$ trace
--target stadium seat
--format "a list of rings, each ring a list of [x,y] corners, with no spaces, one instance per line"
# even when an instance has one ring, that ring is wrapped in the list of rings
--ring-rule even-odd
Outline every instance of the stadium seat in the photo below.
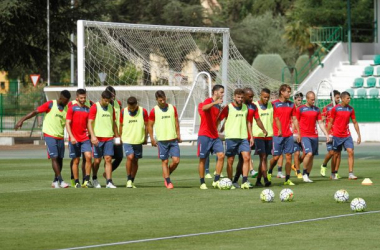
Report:
[[[374,88],[376,86],[376,82],[377,82],[376,78],[372,77],[369,77],[366,82],[366,85],[363,87],[368,88]]]
[[[370,66],[366,66],[368,67],[365,67],[364,72],[365,73],[361,76],[365,77],[372,76],[374,72],[374,67]]]
[[[354,81],[353,89],[354,88],[362,88],[364,83],[364,79],[362,78],[356,78]]]
[[[367,94],[367,93],[366,89],[362,88],[358,89],[357,88],[356,94],[356,98],[366,98]]]
[[[375,71],[373,75],[374,76],[380,77],[380,66],[377,66],[375,69]]]
[[[354,97],[354,90],[352,89],[346,89],[345,91],[349,93],[352,98]]]
[[[373,65],[371,66],[380,65],[380,55],[375,55],[374,58],[374,64],[370,64]]]
[[[371,89],[369,89],[368,93],[368,97],[371,98],[378,98],[379,96],[379,90],[375,88]]]

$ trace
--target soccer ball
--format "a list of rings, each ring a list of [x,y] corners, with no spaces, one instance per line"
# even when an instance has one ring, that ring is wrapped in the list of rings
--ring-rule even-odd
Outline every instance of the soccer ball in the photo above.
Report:
[[[343,189],[336,191],[334,195],[334,198],[336,202],[341,203],[347,202],[349,199],[349,195],[347,191]]]
[[[266,189],[261,192],[260,197],[261,201],[266,202],[273,202],[274,200],[275,195],[273,191],[269,189]]]
[[[293,199],[294,194],[292,190],[287,188],[285,189],[283,189],[280,193],[280,200],[283,202],[288,201],[292,201]]]
[[[228,178],[224,178],[220,180],[219,183],[219,188],[222,190],[227,190],[231,189],[232,185],[232,181]]]
[[[364,199],[360,198],[356,198],[352,200],[350,206],[352,211],[356,212],[360,212],[364,211],[366,207],[366,203]]]

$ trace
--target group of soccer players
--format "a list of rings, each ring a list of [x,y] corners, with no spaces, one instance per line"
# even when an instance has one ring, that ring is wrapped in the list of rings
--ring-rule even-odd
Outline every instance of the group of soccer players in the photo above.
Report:
[[[315,104],[315,94],[310,90],[306,95],[306,104],[302,105],[302,93],[295,95],[295,102],[290,102],[291,90],[290,85],[282,84],[279,90],[279,100],[269,101],[271,94],[270,89],[262,88],[258,102],[253,102],[254,92],[249,88],[235,90],[233,94],[233,102],[223,107],[224,86],[216,84],[212,90],[212,97],[199,104],[198,109],[201,121],[198,136],[198,146],[200,189],[208,189],[205,180],[205,165],[211,154],[215,154],[217,159],[213,187],[218,188],[226,155],[227,159],[227,177],[233,181],[233,188],[249,189],[253,187],[248,178],[251,161],[251,150],[255,150],[255,154],[259,156],[258,172],[255,186],[263,186],[261,178],[266,186],[270,186],[273,169],[284,156],[285,162],[285,177],[281,174],[276,176],[285,178],[284,185],[295,185],[290,179],[291,169],[295,171],[298,178],[302,178],[304,182],[312,182],[309,177],[313,164],[314,155],[318,155],[318,133],[315,125],[318,124],[326,137],[328,153],[321,168],[321,175],[325,176],[327,163],[331,159],[331,179],[337,179],[342,147],[348,151],[349,179],[358,179],[353,173],[354,158],[353,153],[354,148],[348,125],[351,118],[358,135],[358,143],[360,143],[360,133],[353,108],[349,106],[350,96],[347,92],[340,93],[335,90],[332,103],[325,107],[322,114]],[[174,188],[170,177],[180,163],[180,128],[176,106],[167,103],[165,94],[162,90],[155,93],[157,104],[148,114],[147,110],[139,106],[136,98],[132,96],[127,99],[127,107],[123,108],[121,102],[116,99],[116,90],[109,85],[102,94],[100,100],[94,103],[87,99],[86,90],[78,88],[75,100],[70,102],[71,94],[66,90],[62,91],[58,100],[48,101],[24,117],[16,124],[15,129],[20,128],[25,120],[29,119],[40,113],[45,113],[43,129],[49,157],[52,161],[52,167],[55,175],[52,184],[52,188],[65,188],[70,187],[63,179],[61,174],[64,154],[64,132],[65,126],[69,137],[69,155],[71,159],[71,185],[76,188],[87,187],[101,188],[97,175],[102,159],[104,159],[104,172],[103,176],[106,180],[106,188],[116,188],[112,180],[112,173],[120,164],[125,154],[126,158],[127,188],[136,188],[134,182],[138,169],[138,162],[143,154],[143,146],[147,141],[149,135],[152,146],[158,147],[158,154],[161,161],[164,184],[168,189]],[[82,157],[82,165],[83,181],[81,186],[79,180],[79,164]],[[240,157],[233,177],[233,165],[236,154]],[[225,146],[219,137],[224,132]],[[300,173],[300,163],[303,163],[303,174]],[[268,165],[268,157],[271,153],[273,156]],[[242,185],[237,183],[242,175]],[[292,165],[292,157],[295,153],[294,165]],[[92,171],[92,182],[89,180]]]

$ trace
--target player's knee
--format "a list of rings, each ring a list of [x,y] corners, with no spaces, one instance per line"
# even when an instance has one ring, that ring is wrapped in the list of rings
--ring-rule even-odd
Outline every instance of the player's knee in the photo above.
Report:
[[[312,152],[308,152],[306,155],[306,156],[311,157],[313,156]]]
[[[107,163],[112,161],[112,156],[104,156],[104,159]]]
[[[221,152],[217,154],[218,160],[223,160],[225,156],[225,154]]]
[[[131,154],[127,156],[127,158],[129,161],[133,161],[135,158],[134,154]]]
[[[178,165],[180,162],[180,158],[172,158],[172,164],[174,165]]]

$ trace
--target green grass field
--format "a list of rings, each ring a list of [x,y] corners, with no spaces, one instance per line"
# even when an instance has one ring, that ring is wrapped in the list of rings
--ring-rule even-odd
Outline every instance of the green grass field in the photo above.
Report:
[[[361,178],[356,181],[350,181],[345,178],[338,181],[331,181],[327,178],[319,177],[320,155],[315,162],[311,177],[315,182],[308,185],[292,177],[297,186],[292,187],[295,197],[293,202],[284,203],[279,200],[279,193],[283,187],[282,180],[274,178],[274,184],[271,188],[276,194],[275,203],[263,203],[258,199],[262,188],[257,188],[250,190],[200,190],[197,169],[197,158],[184,156],[178,169],[171,177],[176,189],[168,190],[164,187],[159,160],[152,157],[143,158],[136,182],[137,189],[125,189],[125,160],[112,178],[119,189],[51,189],[52,173],[50,162],[42,159],[0,160],[0,235],[1,249],[58,249],[179,235],[249,227],[340,215],[352,214],[348,203],[338,204],[332,198],[336,190],[343,188],[349,192],[351,200],[356,197],[363,197],[367,203],[367,211],[380,211],[379,166],[379,157],[369,159],[365,157],[368,152],[364,152],[356,162],[356,174]],[[102,249],[245,249],[374,249],[379,247],[380,213],[353,216],[224,233],[112,246],[98,247]],[[370,177],[374,186],[362,186],[361,182],[364,177]],[[340,172],[343,177],[347,177],[347,164],[344,158]],[[69,182],[68,158],[66,159],[63,177]],[[208,185],[211,189],[211,180],[207,180]]]

